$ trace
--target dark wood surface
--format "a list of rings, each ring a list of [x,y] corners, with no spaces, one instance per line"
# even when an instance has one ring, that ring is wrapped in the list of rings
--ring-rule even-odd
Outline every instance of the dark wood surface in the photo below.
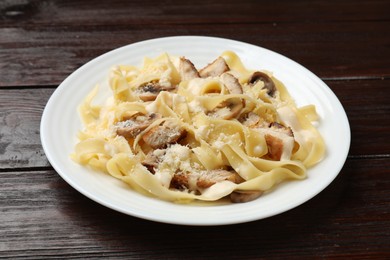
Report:
[[[324,258],[385,259],[390,257],[390,1],[225,1],[116,1],[2,0],[0,4],[0,252],[0,258],[13,259],[85,258],[152,259],[237,259]],[[350,151],[346,163],[335,181],[315,198],[294,209],[274,217],[249,223],[226,226],[206,227],[177,226],[152,222],[125,215],[106,208],[83,196],[67,184],[52,168],[46,158],[39,137],[40,118],[45,105],[57,86],[73,71],[96,56],[115,48],[143,40],[174,35],[199,35],[223,37],[243,41],[273,50],[297,61],[323,79],[339,98],[347,113],[351,127],[352,139]]]

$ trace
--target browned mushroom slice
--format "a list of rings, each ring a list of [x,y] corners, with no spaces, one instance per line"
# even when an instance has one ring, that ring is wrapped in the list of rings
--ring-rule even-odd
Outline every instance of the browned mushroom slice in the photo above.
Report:
[[[255,72],[254,72],[248,82],[251,85],[255,85],[258,81],[262,81],[264,84],[264,89],[267,89],[267,94],[272,97],[275,97],[275,94],[276,90],[277,90],[273,81],[267,74],[259,71]]]
[[[243,92],[242,86],[241,85],[236,77],[229,73],[225,73],[221,75],[221,79],[224,84],[231,94],[242,94]]]
[[[162,85],[157,82],[149,82],[139,87],[136,92],[137,92],[140,99],[146,102],[155,100],[158,95],[161,91],[171,91],[175,89],[175,87],[173,86],[166,86]]]
[[[256,199],[262,195],[264,193],[261,191],[236,191],[230,194],[230,198],[233,203],[243,203],[251,201]]]
[[[214,109],[208,113],[209,116],[223,119],[228,120],[234,118],[238,116],[242,110],[244,106],[244,103],[242,99],[236,98],[232,98],[226,100],[222,102]]]
[[[138,113],[123,121],[121,121],[115,124],[116,130],[117,135],[123,136],[127,138],[132,138],[136,137],[139,133],[146,129],[151,123],[157,119],[161,118],[161,115],[156,113],[152,113],[144,115],[145,114]]]
[[[200,76],[198,71],[195,67],[193,63],[189,60],[182,57],[180,59],[179,69],[181,77],[181,80],[184,81],[190,80],[195,78],[199,78]]]
[[[268,148],[268,155],[270,159],[275,160],[279,160],[290,159],[294,145],[294,140],[293,133],[291,129],[275,122],[271,123],[269,129],[265,133],[265,140],[267,144]]]
[[[162,125],[156,126],[152,128],[143,135],[142,137],[145,142],[146,143],[154,149],[160,149],[165,147],[170,144],[172,144],[178,142],[181,138],[185,136],[186,132],[185,129],[181,128],[177,125],[173,123],[169,122],[166,122]]]
[[[231,182],[238,183],[242,181],[242,179],[237,173],[233,171],[229,171],[221,169],[217,169],[215,170],[210,170],[199,176],[196,183],[198,188],[203,189],[208,188],[215,184],[226,180]]]
[[[259,115],[253,112],[250,112],[246,114],[242,116],[241,116],[239,120],[244,126],[252,128],[257,126],[261,119]]]
[[[225,72],[230,70],[230,68],[222,57],[218,57],[218,58],[199,71],[199,73],[202,78],[213,77],[217,77],[224,73]]]

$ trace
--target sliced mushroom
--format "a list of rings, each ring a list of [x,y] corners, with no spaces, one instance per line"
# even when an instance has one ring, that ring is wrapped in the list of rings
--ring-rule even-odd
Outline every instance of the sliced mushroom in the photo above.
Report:
[[[122,136],[128,138],[133,138],[137,136],[138,134],[144,130],[157,119],[161,118],[161,115],[156,113],[150,113],[145,115],[141,113],[137,113],[132,116],[128,118],[115,124],[116,130],[117,135]]]
[[[161,91],[171,91],[175,89],[175,87],[173,86],[165,86],[156,82],[150,82],[138,87],[137,92],[140,99],[146,102],[155,100],[158,95]]]
[[[262,195],[263,193],[263,191],[234,191],[234,192],[230,194],[230,200],[234,203],[243,203],[251,201],[256,199]]]
[[[189,60],[182,57],[180,59],[179,69],[181,77],[181,80],[184,81],[190,80],[195,78],[199,78],[200,76],[198,71],[195,67],[193,63]]]
[[[248,82],[251,85],[255,85],[258,81],[262,81],[264,84],[264,89],[267,89],[267,94],[272,97],[275,97],[275,94],[276,90],[277,90],[273,81],[267,74],[259,71],[255,71],[257,72],[254,72]]]
[[[229,93],[234,94],[242,94],[243,92],[242,86],[241,85],[236,77],[229,73],[224,73],[221,75],[221,79],[222,81],[229,91]]]
[[[142,138],[145,142],[146,143],[154,149],[159,149],[167,147],[167,145],[175,143],[185,136],[186,132],[185,129],[180,128],[177,124],[166,121],[163,125],[156,126],[152,128],[142,136]]]
[[[294,147],[295,141],[293,135],[293,133],[291,129],[282,125],[278,123],[274,122],[275,123],[271,123],[268,129],[263,129],[265,140],[267,144],[268,150],[268,157],[272,160],[281,160],[290,159]]]
[[[190,173],[177,172],[172,178],[170,184],[170,188],[181,190],[189,189],[190,188],[189,177]]]
[[[202,189],[207,188],[219,182],[227,180],[236,183],[238,183],[242,181],[242,179],[237,173],[233,171],[229,171],[221,169],[217,169],[215,170],[211,170],[206,172],[206,173],[199,176],[196,183],[198,188]]]
[[[244,106],[244,102],[242,99],[238,98],[232,98],[226,100],[222,102],[215,108],[207,114],[210,116],[227,120],[234,118],[238,116],[242,110]]]
[[[258,126],[257,125],[261,119],[259,115],[253,112],[250,112],[241,116],[239,120],[244,126],[252,128],[256,126]]]
[[[220,103],[210,114],[212,116],[228,120],[237,117],[242,110],[245,104],[245,100],[237,98],[232,98]],[[224,73],[220,76],[222,81],[231,94],[242,94],[243,90],[241,84],[239,83],[238,79],[229,73]]]
[[[213,77],[217,77],[224,73],[225,72],[230,70],[230,69],[226,62],[222,57],[218,57],[218,58],[199,71],[199,73],[202,78]]]

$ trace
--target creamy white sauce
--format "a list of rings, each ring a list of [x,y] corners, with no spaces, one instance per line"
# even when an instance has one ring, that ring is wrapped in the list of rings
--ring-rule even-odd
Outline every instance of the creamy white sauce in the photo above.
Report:
[[[282,121],[286,123],[293,131],[295,140],[299,143],[302,144],[307,142],[311,140],[315,137],[311,131],[303,129],[301,126],[292,109],[287,106],[285,106],[277,109],[277,111]]]
[[[237,185],[237,184],[234,183],[229,181],[221,181],[204,190],[202,194],[205,198],[210,197],[208,198],[222,197],[231,193]]]
[[[170,184],[172,178],[171,171],[167,169],[167,170],[160,171],[156,171],[154,175],[157,180],[165,187],[169,188]]]
[[[263,147],[259,145],[255,146],[253,151],[255,156],[261,156],[263,153]]]

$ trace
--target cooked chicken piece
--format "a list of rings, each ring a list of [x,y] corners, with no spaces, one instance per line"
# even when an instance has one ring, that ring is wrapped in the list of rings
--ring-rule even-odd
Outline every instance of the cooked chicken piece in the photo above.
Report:
[[[230,68],[222,57],[218,57],[218,58],[199,71],[199,73],[202,78],[213,77],[217,77],[224,73],[225,72],[230,70]]]
[[[261,81],[265,84],[264,85],[263,89],[267,89],[267,94],[272,97],[275,97],[275,93],[277,90],[273,81],[267,74],[259,71],[255,72],[254,72],[248,82],[249,84],[253,86],[254,85],[259,81]]]
[[[174,175],[171,181],[170,187],[181,190],[182,189],[188,189],[193,191],[197,191],[203,189],[208,188],[217,183],[227,180],[235,183],[239,183],[243,180],[236,172],[219,169],[214,170],[206,171],[200,173],[189,173],[179,172]]]
[[[139,87],[138,88],[136,92],[137,92],[140,99],[146,102],[155,100],[158,95],[161,91],[171,91],[175,89],[175,87],[173,86],[166,86],[162,85],[157,82],[150,82],[146,84]]]
[[[231,98],[233,99],[228,99],[223,102],[222,102],[214,109],[208,113],[208,115],[213,117],[220,118],[227,120],[234,118],[238,116],[242,110],[244,106],[244,101],[241,99],[235,98]]]
[[[276,137],[273,135],[267,134],[266,133],[265,138],[268,148],[268,154],[271,160],[281,160],[283,152],[284,152],[284,140],[281,138]]]
[[[280,132],[282,132],[289,136],[293,137],[293,134],[292,129],[276,122],[271,122],[269,126],[270,128]]]
[[[139,133],[146,129],[150,124],[161,117],[161,115],[156,113],[152,113],[148,114],[145,115],[141,113],[136,113],[138,114],[135,114],[129,118],[127,118],[123,121],[118,122],[115,126],[117,135],[123,136],[127,138],[132,138],[136,137]]]
[[[182,81],[185,81],[200,77],[199,73],[192,62],[189,60],[182,57],[180,59],[179,69]]]
[[[294,141],[293,133],[291,129],[275,122],[270,124],[269,128],[264,131],[265,135],[264,137],[268,147],[268,155],[270,159],[275,160],[283,160],[291,158],[292,151],[294,147],[295,139]]]
[[[170,184],[170,188],[181,190],[189,189],[190,184],[189,183],[189,174],[191,173],[186,173],[178,172],[180,173],[176,173],[172,178]]]
[[[241,85],[236,77],[229,73],[224,73],[221,75],[221,79],[222,81],[229,91],[230,94],[242,94],[243,92],[242,86]]]
[[[230,194],[230,198],[233,203],[243,203],[251,201],[256,199],[262,195],[264,193],[261,191],[236,191]]]
[[[185,129],[180,128],[179,126],[174,123],[168,122],[166,122],[162,125],[156,126],[152,128],[142,136],[142,139],[149,145],[154,149],[158,149],[166,147],[168,144],[172,144],[175,143],[185,136],[186,132]]]
[[[199,177],[196,183],[198,187],[202,189],[207,188],[215,184],[215,183],[227,180],[236,183],[238,183],[242,181],[242,179],[237,173],[233,171],[229,171],[221,169],[216,169],[218,170],[213,170],[207,171],[207,173],[200,176]]]
[[[154,150],[149,152],[141,163],[152,173],[154,173],[160,162],[162,157],[165,155],[166,151],[166,149],[157,149],[159,150]]]

